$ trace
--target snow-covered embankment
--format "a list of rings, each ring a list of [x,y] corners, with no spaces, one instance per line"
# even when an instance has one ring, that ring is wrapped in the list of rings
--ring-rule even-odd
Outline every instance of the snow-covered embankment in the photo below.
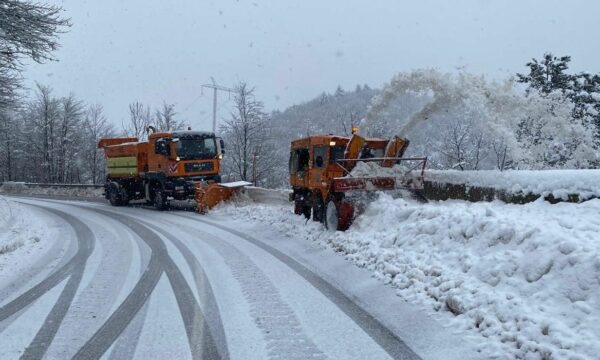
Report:
[[[470,203],[459,201],[435,202],[420,204],[383,195],[371,204],[347,232],[327,232],[318,224],[292,214],[291,207],[255,204],[219,207],[216,211],[229,216],[271,224],[285,236],[297,237],[301,240],[318,241],[331,247],[359,266],[367,268],[385,283],[396,288],[399,296],[440,314],[448,326],[480,337],[479,350],[484,358],[514,359],[594,359],[600,352],[600,264],[600,200],[593,200],[580,204],[564,203],[553,205],[540,201],[524,205],[511,205],[498,202],[486,203]]]
[[[576,170],[512,170],[503,171],[491,170],[464,171],[452,170],[427,170],[425,180],[432,183],[441,184],[464,184],[468,187],[488,188],[514,195],[534,195],[567,201],[570,198],[580,201],[596,198],[600,198],[600,169],[580,169]]]
[[[29,269],[47,255],[52,247],[56,247],[55,240],[59,238],[59,231],[55,219],[42,212],[0,196],[0,289],[4,289],[7,285],[17,282],[23,283],[29,279],[23,277]]]

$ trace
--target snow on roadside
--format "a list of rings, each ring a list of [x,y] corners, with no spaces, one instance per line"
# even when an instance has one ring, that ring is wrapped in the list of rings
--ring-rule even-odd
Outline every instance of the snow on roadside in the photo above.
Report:
[[[76,186],[54,185],[56,186],[48,185],[27,184],[20,182],[4,182],[0,187],[0,193],[11,194],[36,195],[67,196],[86,198],[94,198],[103,197],[104,189],[101,187],[85,186]]]
[[[331,247],[359,266],[370,269],[377,278],[396,288],[399,296],[442,314],[450,327],[482,336],[479,350],[486,359],[595,359],[600,352],[600,220],[600,199],[580,204],[567,203],[552,205],[540,201],[524,205],[515,205],[500,203],[470,203],[458,201],[436,202],[421,204],[382,195],[370,205],[347,232],[327,232],[318,224],[293,214],[290,206],[239,203],[218,207],[215,212],[235,218],[270,224],[285,236],[318,241]]]
[[[600,176],[600,169],[580,169],[578,170],[511,170],[506,171],[488,170],[467,171],[449,170],[426,170],[426,180],[439,183],[464,184],[482,187],[488,187],[507,191],[511,193],[531,193],[545,196],[552,195],[556,198],[567,199],[569,194],[579,194],[579,198],[583,200],[595,197],[600,197],[600,184],[598,180]]]
[[[52,218],[40,217],[40,213],[0,195],[0,291],[12,282],[21,280],[20,275],[48,252],[52,245],[51,238],[56,235]]]

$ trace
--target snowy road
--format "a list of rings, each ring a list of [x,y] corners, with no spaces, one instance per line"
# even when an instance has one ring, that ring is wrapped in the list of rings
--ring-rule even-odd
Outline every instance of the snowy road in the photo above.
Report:
[[[0,343],[9,345],[0,347],[0,358],[95,358],[122,359],[126,358],[259,359],[414,359],[421,358],[392,330],[366,309],[360,297],[351,295],[332,282],[294,257],[291,251],[282,251],[255,234],[249,235],[233,222],[182,211],[158,212],[141,208],[113,208],[104,204],[21,198],[10,198],[15,202],[61,224],[60,238],[51,240],[62,244],[64,251],[45,256],[46,266],[32,266],[27,274],[14,274],[14,280],[0,290]],[[396,313],[383,314],[393,319]]]

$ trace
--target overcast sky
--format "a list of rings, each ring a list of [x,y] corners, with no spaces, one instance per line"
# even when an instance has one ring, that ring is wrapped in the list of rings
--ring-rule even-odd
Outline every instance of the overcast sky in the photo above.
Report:
[[[74,94],[89,103],[101,102],[109,119],[119,126],[128,116],[128,103],[137,100],[157,107],[164,101],[175,104],[180,117],[197,129],[210,129],[212,113],[212,92],[200,88],[213,76],[219,84],[230,87],[242,79],[256,87],[258,97],[270,110],[309,100],[323,91],[333,92],[338,84],[351,90],[359,83],[379,87],[398,72],[427,66],[450,72],[460,69],[498,79],[526,70],[522,65],[532,57],[539,57],[546,51],[573,56],[572,69],[578,71],[600,72],[600,39],[598,35],[599,1],[454,0],[450,1],[356,0],[226,0],[216,1],[194,0],[169,1],[161,0],[66,0],[50,2],[63,6],[73,25],[68,33],[61,36],[62,47],[56,54],[58,62],[29,66],[25,75],[30,86],[36,81],[52,86],[58,95]],[[219,93],[219,117],[227,117],[231,103],[226,93]]]

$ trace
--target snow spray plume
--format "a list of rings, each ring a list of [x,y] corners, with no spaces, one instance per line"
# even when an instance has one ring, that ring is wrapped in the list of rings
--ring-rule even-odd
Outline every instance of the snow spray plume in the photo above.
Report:
[[[419,70],[409,73],[401,73],[395,76],[389,84],[385,86],[382,94],[375,97],[370,107],[364,122],[368,134],[369,130],[369,125],[376,121],[387,108],[391,105],[393,101],[407,94],[422,94],[433,93],[433,99],[419,111],[411,115],[411,116],[399,132],[399,136],[403,136],[417,125],[429,119],[433,115],[447,109],[459,99],[457,92],[451,81],[449,74],[442,74],[434,70]]]

